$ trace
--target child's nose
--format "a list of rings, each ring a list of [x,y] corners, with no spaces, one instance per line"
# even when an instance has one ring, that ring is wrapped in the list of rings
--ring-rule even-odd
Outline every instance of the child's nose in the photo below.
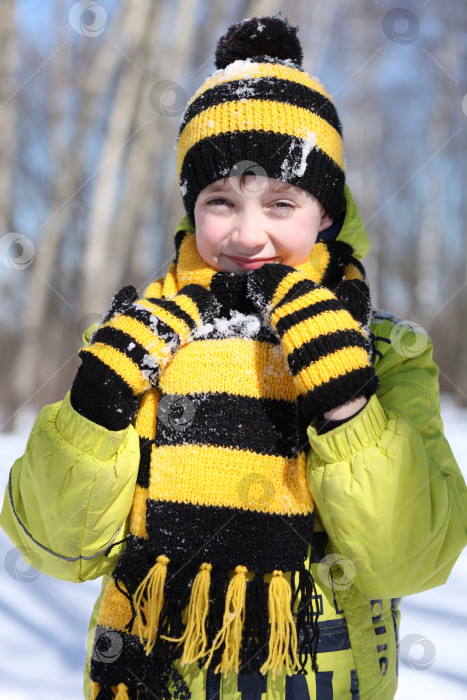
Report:
[[[242,217],[237,226],[232,236],[233,239],[237,246],[249,250],[260,248],[266,243],[267,236],[260,223],[255,217]]]

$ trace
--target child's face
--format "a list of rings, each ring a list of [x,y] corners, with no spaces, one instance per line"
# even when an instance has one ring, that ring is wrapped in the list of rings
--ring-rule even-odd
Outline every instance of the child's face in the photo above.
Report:
[[[197,248],[202,258],[216,270],[242,273],[261,267],[264,263],[277,262],[292,266],[300,265],[308,259],[319,232],[332,224],[332,219],[314,196],[295,186],[263,176],[248,175],[241,180],[238,176],[219,180],[204,188],[198,196],[194,210]]]

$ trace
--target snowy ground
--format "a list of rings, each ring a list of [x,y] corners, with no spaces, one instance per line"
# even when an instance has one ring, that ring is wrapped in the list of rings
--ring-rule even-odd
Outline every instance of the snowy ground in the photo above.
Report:
[[[100,589],[100,581],[73,584],[59,581],[33,571],[26,565],[4,533],[0,529],[0,649],[0,700],[82,700],[82,671],[86,655],[86,638],[91,609]],[[467,549],[458,561],[446,585],[405,599],[402,604],[400,681],[396,700],[427,700],[444,697],[454,700],[467,700],[467,669],[465,650],[467,643]],[[443,403],[443,416],[447,436],[464,475],[467,479],[467,411],[458,411],[447,398]],[[0,494],[3,494],[11,464],[24,450],[30,422],[25,417],[23,429],[13,435],[0,435]]]

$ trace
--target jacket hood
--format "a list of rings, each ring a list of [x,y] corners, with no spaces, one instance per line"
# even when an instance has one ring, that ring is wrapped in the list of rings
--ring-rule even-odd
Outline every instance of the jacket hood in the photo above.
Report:
[[[346,209],[343,221],[339,233],[332,239],[347,243],[353,247],[353,254],[358,260],[362,260],[367,254],[371,247],[369,239],[363,223],[359,214],[354,200],[350,190],[347,184],[345,184],[345,199]],[[180,231],[188,231],[195,232],[195,228],[187,214],[180,222],[176,230],[176,234]]]

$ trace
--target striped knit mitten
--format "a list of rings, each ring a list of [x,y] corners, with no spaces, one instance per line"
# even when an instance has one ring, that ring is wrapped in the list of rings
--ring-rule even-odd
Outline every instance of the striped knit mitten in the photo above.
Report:
[[[370,359],[368,336],[360,322],[353,317],[344,304],[330,289],[313,281],[301,270],[278,263],[269,263],[248,274],[248,284],[249,294],[267,322],[279,337],[298,391],[303,410],[307,416],[318,417],[324,413],[362,395],[369,397],[374,393],[378,385],[378,380]],[[318,271],[317,277],[323,279],[324,275]]]
[[[181,346],[189,342],[195,330],[203,324],[206,315],[216,304],[211,293],[200,285],[190,284],[181,289],[172,299],[139,299],[135,288],[131,286],[124,287],[117,292],[99,327],[92,336],[89,346],[82,349],[79,354],[82,362],[71,389],[71,402],[75,410],[90,420],[111,430],[122,430],[130,424],[139,406],[139,396],[157,384],[160,373]]]

